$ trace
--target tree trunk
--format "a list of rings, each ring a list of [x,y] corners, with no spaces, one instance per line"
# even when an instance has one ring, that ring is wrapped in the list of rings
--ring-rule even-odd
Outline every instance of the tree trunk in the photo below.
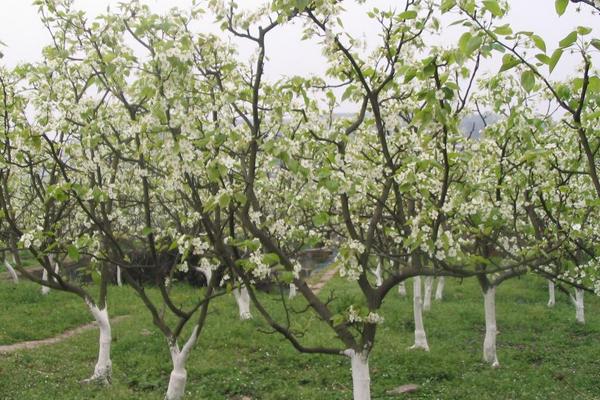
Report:
[[[438,281],[435,294],[435,300],[440,301],[443,299],[443,295],[445,284],[445,277],[443,276],[438,278]]]
[[[415,342],[411,349],[424,349],[425,351],[429,351],[426,335],[424,328],[422,312],[421,287],[421,277],[417,276],[413,278],[413,306],[415,329]]]
[[[10,275],[12,279],[14,284],[18,284],[19,283],[19,279],[17,274],[15,270],[12,266],[8,261],[9,260],[5,260],[5,262],[4,262],[9,274]]]
[[[250,297],[247,289],[244,285],[240,288],[235,288],[233,291],[234,296],[238,305],[239,313],[241,320],[247,320],[252,319],[252,315],[250,311]]]
[[[547,305],[549,307],[554,307],[555,305],[555,287],[554,283],[550,280],[548,282],[549,299]]]
[[[199,326],[196,326],[193,331],[190,337],[181,350],[179,348],[175,339],[171,340],[170,348],[171,358],[172,356],[173,369],[170,375],[169,383],[166,395],[164,400],[179,400],[183,398],[187,381],[186,363],[192,348],[196,341],[198,336]]]
[[[118,265],[116,268],[116,281],[118,286],[121,287],[122,285],[122,272],[120,267]]]
[[[353,389],[353,400],[371,400],[370,387],[370,376],[368,360],[369,356],[369,351],[357,352],[353,349],[349,349],[344,352],[344,354],[351,358]]]
[[[382,267],[381,262],[379,262],[376,269],[375,269],[374,273],[376,280],[376,287],[380,287],[383,283],[382,271]]]
[[[576,312],[576,318],[577,322],[583,324],[585,323],[584,306],[584,293],[583,289],[576,289],[576,294],[574,304],[575,302]]]
[[[398,284],[398,292],[400,296],[405,297],[407,294],[405,281],[403,281]]]
[[[50,287],[43,285],[42,284],[41,291],[42,295],[48,295],[50,291]],[[42,276],[42,280],[43,282],[47,282],[48,280],[48,272],[44,267],[43,269]]]
[[[88,302],[88,306],[98,325],[99,329],[99,349],[97,362],[92,376],[84,381],[86,383],[98,383],[107,385],[111,383],[112,365],[110,356],[112,339],[111,331],[111,327],[107,310],[107,306],[101,310],[95,305]]]
[[[430,311],[431,309],[431,301],[432,297],[433,281],[434,280],[433,276],[428,276],[425,278],[425,282],[424,286],[425,288],[424,292],[423,307],[423,311]]]
[[[484,300],[485,318],[486,330],[483,348],[483,356],[484,360],[492,365],[492,367],[499,367],[499,363],[497,358],[496,345],[497,328],[496,321],[495,296],[496,292],[496,287],[490,286],[484,294]]]
[[[290,283],[289,288],[289,294],[288,298],[291,299],[295,298],[297,294],[297,289],[294,283]]]

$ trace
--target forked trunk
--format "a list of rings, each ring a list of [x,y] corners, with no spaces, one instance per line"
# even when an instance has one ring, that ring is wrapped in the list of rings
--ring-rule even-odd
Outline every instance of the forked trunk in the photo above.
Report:
[[[445,277],[443,276],[438,278],[438,281],[435,294],[435,300],[440,301],[443,299],[443,295],[445,284]]]
[[[88,302],[88,306],[98,325],[99,329],[99,349],[97,362],[95,366],[93,375],[84,381],[86,383],[98,383],[107,385],[111,383],[112,365],[110,356],[112,339],[111,331],[111,327],[108,314],[107,307],[100,309],[95,305]]]
[[[375,269],[374,273],[376,280],[376,287],[380,287],[383,283],[382,271],[382,267],[381,262],[379,262],[376,269]]]
[[[234,288],[233,293],[235,298],[238,306],[240,319],[243,320],[247,320],[252,319],[252,315],[250,311],[250,298],[248,290],[244,285],[240,288]]]
[[[483,348],[483,356],[484,360],[492,365],[492,367],[498,367],[499,363],[497,358],[496,343],[497,330],[496,319],[495,299],[496,287],[490,286],[484,294],[484,302],[485,316],[486,330]]]
[[[173,367],[170,377],[165,400],[179,400],[183,398],[187,381],[187,376],[186,363],[192,348],[197,339],[199,328],[197,325],[194,329],[192,334],[181,350],[179,348],[175,339],[171,340],[170,349]]]
[[[424,290],[423,307],[423,311],[430,311],[431,309],[432,292],[434,279],[433,276],[427,276],[425,279]]]
[[[554,307],[555,305],[555,288],[554,281],[553,283],[550,279],[548,282],[548,286],[549,298],[547,305],[549,307]]]
[[[422,312],[421,283],[421,277],[417,276],[413,278],[413,306],[415,329],[415,342],[411,349],[423,349],[429,351],[426,335],[424,328]]]
[[[370,389],[370,376],[368,358],[369,360],[369,355],[368,351],[358,352],[353,349],[348,349],[343,353],[351,359],[353,390],[353,400],[371,400]]]

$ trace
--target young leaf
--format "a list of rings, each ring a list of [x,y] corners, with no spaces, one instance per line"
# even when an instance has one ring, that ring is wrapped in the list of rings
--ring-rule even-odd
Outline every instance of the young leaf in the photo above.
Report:
[[[549,66],[549,71],[552,72],[556,66],[561,57],[563,53],[563,50],[561,49],[556,49],[550,58],[550,60],[548,64]]]
[[[514,56],[510,54],[507,54],[503,56],[501,69],[500,69],[499,73],[509,70],[514,67],[520,64],[520,60],[518,59]]]
[[[485,0],[487,1],[483,1],[484,7],[489,11],[490,11],[493,16],[497,17],[501,17],[503,14],[502,10],[499,5],[497,1],[498,0]]]
[[[535,76],[533,72],[529,70],[527,70],[522,73],[521,78],[521,83],[523,87],[527,92],[531,92],[533,89],[535,85]]]
[[[571,46],[577,39],[577,32],[573,31],[564,38],[558,43],[561,48],[565,48]]]
[[[569,0],[556,0],[555,3],[555,8],[558,15],[561,16],[565,13],[567,7],[569,2]]]

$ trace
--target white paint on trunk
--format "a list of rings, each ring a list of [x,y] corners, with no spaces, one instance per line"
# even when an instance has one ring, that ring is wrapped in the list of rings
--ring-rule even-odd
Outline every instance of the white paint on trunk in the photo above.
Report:
[[[484,300],[485,318],[486,330],[483,348],[483,356],[484,360],[492,365],[492,367],[499,367],[499,363],[497,358],[496,345],[497,328],[496,321],[495,296],[496,292],[496,287],[491,286],[484,294]]]
[[[413,278],[413,308],[415,328],[415,342],[411,349],[424,349],[425,351],[429,351],[429,347],[427,341],[426,334],[424,328],[422,311],[421,284],[421,277],[417,276]]]
[[[431,309],[432,292],[434,279],[433,276],[427,276],[425,279],[424,287],[425,287],[424,291],[423,306],[423,311],[430,311]]]
[[[297,289],[294,283],[290,283],[289,288],[289,299],[292,299],[296,297],[297,293]]]
[[[42,285],[41,291],[42,295],[48,295],[49,291],[50,293],[50,289],[48,286]],[[42,280],[43,282],[47,282],[48,280],[48,272],[44,267],[43,269],[42,276]]]
[[[99,329],[99,349],[97,362],[95,366],[93,375],[84,382],[91,382],[105,384],[110,384],[111,380],[112,366],[110,355],[112,339],[111,328],[107,307],[100,309],[92,303],[88,302],[88,306],[98,325]]]
[[[376,269],[375,269],[374,273],[376,280],[376,287],[380,287],[383,283],[382,271],[382,267],[381,262],[379,262]]]
[[[250,311],[250,298],[248,290],[244,285],[240,288],[234,288],[233,293],[235,298],[238,306],[240,318],[242,320],[247,320],[252,319],[252,315]]]
[[[120,288],[122,285],[122,272],[120,267],[118,265],[116,268],[116,278],[117,284]]]
[[[555,305],[555,287],[554,283],[550,280],[548,281],[548,285],[549,299],[547,305],[549,307],[554,307]]]
[[[164,400],[178,400],[182,399],[185,393],[187,378],[186,363],[192,348],[196,341],[197,340],[199,327],[195,326],[191,335],[181,350],[174,339],[170,345],[170,351],[173,365],[173,369],[170,375],[169,383],[166,395]]]
[[[196,270],[204,274],[206,278],[207,283],[207,287],[212,277],[212,269],[209,267],[196,267]]]
[[[369,356],[368,351],[357,352],[353,349],[349,349],[343,352],[346,356],[350,357],[352,370],[353,392],[353,400],[371,400],[370,387],[370,376],[368,360]]]
[[[443,276],[438,278],[438,281],[435,294],[435,300],[440,301],[443,299],[443,295],[445,284],[445,277]]]
[[[578,289],[578,287],[575,291],[576,295],[575,296],[576,318],[577,322],[583,324],[585,323],[584,306],[584,290],[582,289]]]
[[[400,295],[401,296],[405,297],[407,294],[406,286],[405,281],[403,281],[399,283],[398,288],[398,292]]]
[[[12,279],[15,285],[19,283],[19,279],[17,274],[15,270],[12,266],[8,261],[9,260],[5,260],[5,265],[8,271],[8,272]]]

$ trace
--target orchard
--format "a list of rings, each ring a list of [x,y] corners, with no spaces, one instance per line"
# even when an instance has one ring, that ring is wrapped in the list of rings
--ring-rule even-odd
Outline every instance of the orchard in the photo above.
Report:
[[[204,0],[159,14],[142,0],[127,0],[92,17],[71,0],[34,0],[34,6],[51,39],[35,61],[0,67],[0,253],[4,271],[0,272],[0,399],[136,398],[197,399],[546,398],[594,399],[598,392],[600,336],[600,254],[600,155],[600,34],[595,26],[576,26],[555,43],[533,31],[514,28],[506,19],[512,2],[504,0],[401,0],[376,8],[367,0],[271,0],[252,8],[242,1]],[[292,29],[301,33],[285,46],[294,48],[310,42],[321,53],[322,72],[271,76],[271,46]],[[600,2],[558,0],[547,4],[558,20],[575,11],[600,23]],[[356,35],[346,9],[363,9],[362,21],[377,33],[374,40]],[[564,63],[577,66],[563,78],[552,73]]]

